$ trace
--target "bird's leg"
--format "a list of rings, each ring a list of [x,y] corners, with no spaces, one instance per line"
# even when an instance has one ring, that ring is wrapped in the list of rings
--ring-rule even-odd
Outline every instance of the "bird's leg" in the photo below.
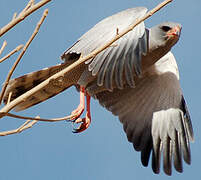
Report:
[[[89,126],[91,122],[90,104],[90,99],[91,97],[87,94],[89,93],[85,92],[85,88],[81,86],[80,87],[80,103],[77,108],[73,111],[72,111],[71,115],[73,116],[70,121],[72,121],[77,124],[80,123],[82,124],[79,127],[72,132],[76,133],[79,133],[87,129]],[[86,97],[86,102],[87,106],[86,109],[86,113],[85,118],[80,118],[80,117],[82,114],[85,108],[85,95]]]
[[[85,108],[85,88],[81,86],[80,87],[80,103],[77,108],[73,111],[72,111],[71,115],[73,115],[73,118],[70,120],[74,120],[80,117],[83,112]]]
[[[75,123],[81,123],[81,124],[76,130],[75,128],[73,132],[75,133],[79,133],[87,129],[89,126],[91,122],[91,118],[90,107],[90,98],[91,98],[86,91],[86,97],[87,105],[85,118],[79,118],[75,120]]]

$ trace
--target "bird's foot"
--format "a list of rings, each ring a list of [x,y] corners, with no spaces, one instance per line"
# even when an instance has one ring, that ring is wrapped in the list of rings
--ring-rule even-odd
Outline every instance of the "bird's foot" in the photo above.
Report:
[[[82,132],[88,128],[91,122],[91,117],[90,113],[86,112],[86,114],[85,118],[79,118],[74,121],[74,123],[78,124],[81,123],[80,125],[77,129],[75,128],[73,129],[73,133],[78,133]]]

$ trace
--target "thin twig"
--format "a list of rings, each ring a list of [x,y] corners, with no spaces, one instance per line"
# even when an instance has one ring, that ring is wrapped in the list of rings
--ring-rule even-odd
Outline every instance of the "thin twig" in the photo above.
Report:
[[[55,74],[49,78],[30,90],[19,97],[12,101],[7,105],[4,106],[0,111],[0,118],[4,116],[12,109],[20,103],[24,101],[24,100],[32,95],[44,87],[48,85],[50,81],[62,76],[68,72],[69,72],[77,66],[92,58],[105,49],[111,45],[117,40],[123,36],[134,28],[139,24],[151,16],[162,8],[169,3],[173,1],[171,0],[166,0],[160,4],[150,11],[143,17],[139,19],[132,25],[127,28],[122,32],[117,35],[104,45],[94,51],[88,55],[84,57],[81,57],[80,59],[69,66],[67,67],[63,70]]]
[[[48,9],[46,9],[43,14],[35,29],[33,33],[25,45],[22,51],[15,62],[13,66],[9,72],[7,77],[5,81],[1,92],[0,99],[0,104],[1,104],[4,94],[10,79],[14,71],[24,54],[31,43],[33,39],[34,39],[38,32],[40,28],[40,27],[44,21],[47,16],[48,12]]]
[[[12,21],[17,17],[17,13],[16,12],[13,14]]]
[[[33,0],[30,0],[27,4],[25,8],[22,10],[18,16],[24,15],[22,14],[25,13],[33,4]]]
[[[28,120],[18,128],[13,130],[6,131],[0,132],[0,136],[7,136],[8,135],[20,133],[25,130],[32,127],[32,126],[38,122],[38,121],[33,120],[35,121]],[[38,115],[37,118],[40,118]]]
[[[20,45],[18,46],[13,50],[2,58],[0,59],[0,63],[1,63],[7,59],[15,53],[22,49],[23,47],[23,45]]]
[[[0,56],[1,54],[5,48],[7,44],[7,43],[8,42],[4,41],[0,50]]]
[[[16,129],[20,130],[24,128],[27,124],[30,124],[28,123],[32,121],[30,120],[28,120],[18,128]]]
[[[32,5],[36,4],[35,3],[35,0],[32,0]]]
[[[53,122],[62,121],[66,120],[70,120],[74,118],[76,116],[74,115],[65,116],[60,118],[45,119],[41,118],[37,118],[22,116],[10,113],[7,113],[6,116],[7,116],[20,119],[27,119],[40,121]]]
[[[36,124],[38,121],[35,120],[30,122],[25,126],[23,127],[18,130],[18,133],[20,133],[25,130],[31,128],[32,128],[32,126]]]
[[[35,11],[46,4],[52,0],[42,0],[36,4],[32,6],[27,10],[19,16],[18,17],[14,19],[2,28],[0,30],[0,38],[3,35],[13,27],[17,24],[22,21],[28,16]],[[33,2],[34,4],[34,1]]]
[[[7,104],[9,104],[11,99],[12,93],[12,91],[11,91],[8,96]]]

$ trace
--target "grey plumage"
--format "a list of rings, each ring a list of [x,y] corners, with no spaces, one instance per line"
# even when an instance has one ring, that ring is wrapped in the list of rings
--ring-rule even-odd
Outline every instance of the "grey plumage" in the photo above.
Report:
[[[177,171],[182,172],[182,158],[190,165],[191,159],[189,142],[193,140],[193,132],[190,117],[179,83],[179,77],[177,65],[173,55],[170,51],[173,45],[178,41],[180,33],[181,25],[177,23],[169,22],[164,22],[149,29],[145,27],[144,23],[139,24],[135,29],[121,38],[95,57],[89,60],[84,64],[78,66],[72,71],[57,79],[52,81],[45,87],[27,99],[16,107],[17,110],[22,110],[39,103],[59,93],[73,85],[77,87],[84,86],[89,95],[97,99],[101,105],[119,117],[125,131],[128,139],[137,151],[141,151],[141,161],[144,166],[148,165],[150,155],[152,152],[152,168],[155,173],[160,173],[160,163],[161,155],[163,158],[163,169],[166,174],[171,175],[172,171],[172,161]],[[101,21],[79,39],[73,46],[66,50],[62,56],[64,63],[11,80],[5,94],[4,103],[8,98],[8,94],[12,92],[11,100],[15,99],[25,92],[29,90],[57,72],[79,59],[80,55],[85,56],[108,41],[145,14],[148,9],[141,7],[125,10]]]
[[[138,73],[140,68],[139,65],[141,53],[146,54],[147,48],[147,42],[145,28],[144,23],[141,23],[132,31],[128,33],[123,37],[118,40],[110,47],[105,50],[99,54],[94,58],[87,61],[86,64],[89,64],[88,70],[91,71],[93,76],[97,76],[97,82],[99,86],[104,85],[107,89],[112,90],[113,88],[113,79],[115,75],[115,81],[118,88],[123,88],[123,70],[126,74],[126,79],[128,83],[132,86],[134,86],[133,71],[128,70],[129,64],[129,56],[135,56],[133,62]],[[116,14],[107,18],[103,20],[97,24],[80,38],[75,45],[70,48],[62,55],[62,59],[68,61],[70,52],[80,52],[84,56],[88,54],[97,48],[103,45],[112,38],[116,36],[116,34],[121,32],[130,25],[134,23],[137,18],[141,18],[147,11],[147,9],[143,7],[139,7],[137,8],[131,8]]]
[[[141,161],[144,166],[148,165],[149,158],[152,148],[152,168],[155,173],[159,173],[160,169],[160,156],[163,156],[165,174],[171,175],[171,160],[173,160],[176,171],[182,172],[182,154],[186,163],[190,164],[191,160],[189,141],[193,141],[193,133],[190,116],[179,85],[179,77],[176,62],[173,55],[170,52],[159,60],[155,65],[151,67],[137,83],[135,88],[131,88],[128,86],[122,90],[116,89],[112,92],[106,91],[100,92],[94,96],[99,100],[100,104],[106,108],[114,114],[118,116],[123,125],[125,131],[127,135],[128,140],[133,143],[134,148],[138,151],[141,151]]]

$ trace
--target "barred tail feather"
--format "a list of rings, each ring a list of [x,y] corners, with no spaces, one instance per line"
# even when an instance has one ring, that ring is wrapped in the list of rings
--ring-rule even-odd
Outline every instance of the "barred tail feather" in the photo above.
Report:
[[[31,89],[38,85],[45,80],[63,69],[69,65],[69,63],[63,63],[34,72],[27,74],[17,78],[10,81],[4,96],[4,103],[6,104],[8,100],[9,93],[12,92],[11,101],[15,99]],[[31,96],[26,99],[26,100],[15,107],[15,111],[20,111],[26,109],[30,107],[46,100],[58,94],[74,84],[76,81],[78,77],[76,77],[74,72],[69,72],[71,73],[65,74],[65,75],[61,80],[59,79],[52,81],[46,86]]]

